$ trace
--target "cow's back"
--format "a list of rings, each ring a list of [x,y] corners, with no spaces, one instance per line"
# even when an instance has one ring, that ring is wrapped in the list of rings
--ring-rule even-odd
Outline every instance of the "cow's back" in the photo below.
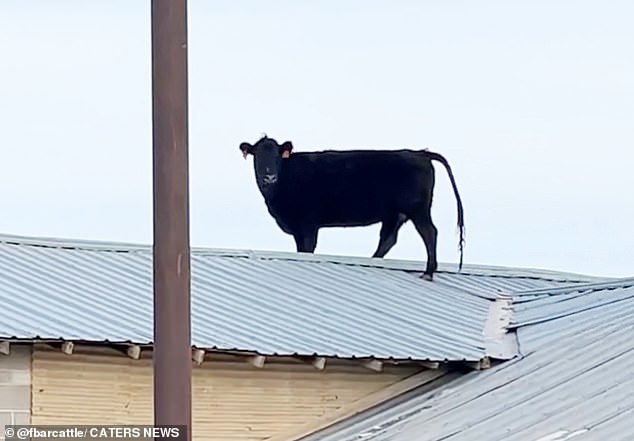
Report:
[[[424,202],[430,195],[434,179],[434,171],[430,161],[422,152],[407,150],[383,151],[357,150],[355,151],[330,151],[303,153],[295,153],[285,160],[280,177],[280,195],[276,197],[278,207],[288,215],[306,217],[323,226],[343,226],[368,225],[380,221],[391,213],[410,210]]]

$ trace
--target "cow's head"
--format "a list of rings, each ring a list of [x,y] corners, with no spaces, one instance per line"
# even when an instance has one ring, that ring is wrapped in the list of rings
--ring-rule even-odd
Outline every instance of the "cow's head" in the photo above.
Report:
[[[239,145],[245,159],[249,154],[254,156],[254,166],[257,184],[262,191],[266,192],[273,188],[278,180],[283,158],[284,159],[289,157],[293,148],[292,143],[287,141],[280,145],[273,139],[265,136],[253,145],[245,142]]]

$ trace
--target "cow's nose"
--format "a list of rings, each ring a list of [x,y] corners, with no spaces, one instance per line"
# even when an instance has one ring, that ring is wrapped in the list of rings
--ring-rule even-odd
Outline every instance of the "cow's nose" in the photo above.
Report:
[[[272,184],[276,182],[277,180],[277,175],[273,174],[268,174],[264,176],[264,182],[268,184]]]

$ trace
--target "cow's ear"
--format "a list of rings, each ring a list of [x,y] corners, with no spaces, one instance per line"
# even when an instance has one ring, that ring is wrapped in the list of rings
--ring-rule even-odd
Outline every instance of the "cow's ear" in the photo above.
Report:
[[[240,149],[242,152],[244,158],[245,160],[248,154],[253,154],[253,147],[251,144],[244,142],[240,144]]]
[[[283,158],[288,158],[290,155],[292,151],[293,147],[292,143],[289,141],[284,142],[280,147],[280,153]]]

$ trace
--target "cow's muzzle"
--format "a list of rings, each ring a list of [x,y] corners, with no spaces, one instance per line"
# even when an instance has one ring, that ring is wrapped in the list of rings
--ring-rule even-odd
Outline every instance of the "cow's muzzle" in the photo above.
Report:
[[[268,174],[263,177],[263,184],[268,185],[270,185],[276,183],[278,178],[277,179],[277,175],[273,174]]]

